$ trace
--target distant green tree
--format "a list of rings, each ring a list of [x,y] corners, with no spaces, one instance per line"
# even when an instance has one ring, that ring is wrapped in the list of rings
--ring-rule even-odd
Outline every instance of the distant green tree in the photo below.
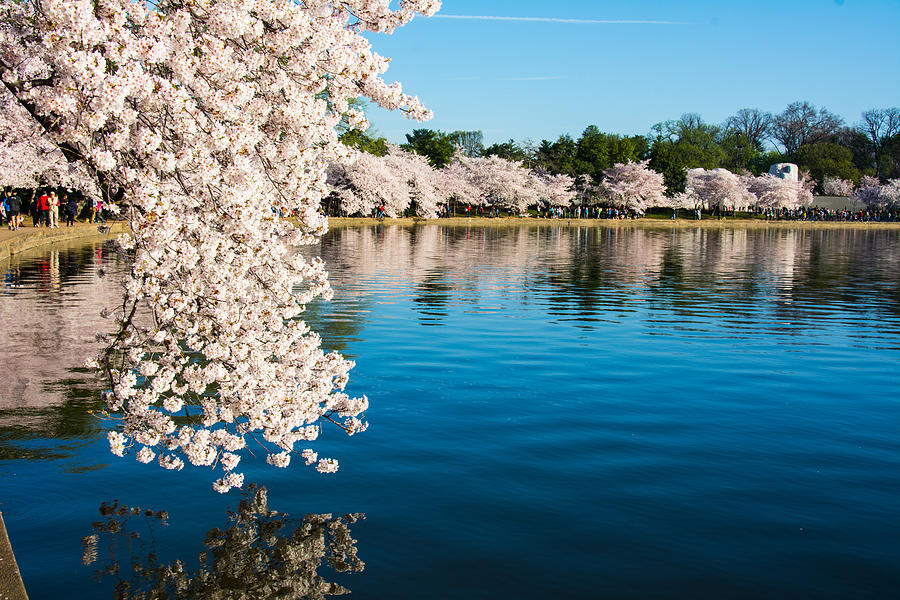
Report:
[[[744,133],[737,131],[729,131],[724,133],[721,139],[720,144],[725,154],[725,159],[722,165],[733,172],[739,172],[742,170],[751,170],[751,164],[761,153],[750,138]]]
[[[748,168],[754,175],[758,176],[764,173],[767,173],[771,165],[784,162],[788,162],[788,158],[775,150],[770,150],[770,151],[757,154],[749,163]]]
[[[841,129],[833,140],[849,150],[852,154],[854,167],[863,175],[876,175],[876,168],[871,145],[869,140],[866,135],[857,128],[851,128],[847,127]]]
[[[665,146],[664,154],[670,157],[669,162],[675,161],[685,168],[698,168],[711,169],[721,167],[727,161],[727,155],[719,143],[720,129],[716,126],[703,122],[700,116],[695,113],[685,113],[679,120],[662,122],[653,126],[651,136],[654,146],[661,144]],[[655,152],[651,149],[651,159]]]
[[[449,164],[452,160],[456,149],[456,145],[450,135],[439,131],[423,128],[413,130],[411,134],[406,134],[408,143],[400,146],[404,149],[427,157],[432,167],[441,168]]]
[[[568,135],[561,135],[554,143],[543,139],[535,154],[535,165],[553,174],[566,174],[574,177],[578,175],[577,162],[577,143]]]
[[[482,155],[484,151],[483,140],[483,135],[482,131],[465,131],[459,130],[448,134],[449,137],[454,144],[460,147],[465,155],[469,157],[478,157]]]
[[[644,158],[639,151],[639,147],[643,150],[646,145],[646,140],[640,136],[628,137],[615,134],[601,132],[597,126],[590,124],[584,131],[576,143],[575,160],[573,166],[575,177],[591,177],[596,183],[604,178],[603,171],[617,164],[625,164],[639,161]]]
[[[663,174],[666,187],[666,194],[671,197],[685,190],[687,181],[686,172],[686,166],[680,153],[676,148],[676,143],[668,139],[659,139],[653,145],[650,151],[649,168]]]
[[[884,140],[880,157],[880,161],[882,176],[889,179],[900,178],[900,133]]]
[[[724,150],[719,143],[720,130],[718,126],[703,122],[702,118],[697,113],[685,113],[676,123],[678,139],[675,144],[676,150],[681,156],[684,164],[687,168],[698,168],[711,169],[723,166],[727,158]]]
[[[686,170],[692,168],[712,169],[722,167],[728,161],[728,156],[719,142],[721,131],[719,127],[703,122],[701,116],[695,113],[686,113],[678,120],[668,121],[654,125],[651,131],[650,167],[664,175],[668,194],[673,195],[684,191],[686,183]]]
[[[646,136],[640,135],[636,135],[625,138],[633,145],[636,161],[642,161],[650,158],[651,141]]]
[[[529,159],[529,154],[526,148],[516,143],[514,140],[511,139],[506,142],[492,144],[483,150],[483,156],[497,156],[507,160],[523,162]]]
[[[575,152],[575,160],[572,166],[575,172],[569,175],[584,175],[592,177],[596,181],[602,180],[602,171],[611,166],[610,159],[610,150],[607,135],[603,133],[594,125],[589,125],[576,143]]]
[[[817,182],[817,191],[822,192],[821,186],[826,176],[841,178],[858,182],[860,173],[853,163],[853,153],[848,149],[836,143],[826,142],[800,146],[795,155],[797,164],[803,169],[808,170],[813,179]]]
[[[377,156],[385,156],[388,152],[388,144],[386,138],[382,137],[374,137],[358,130],[347,130],[339,136],[342,143],[346,145]]]
[[[885,142],[900,134],[900,108],[896,107],[876,109],[867,110],[862,114],[862,122],[857,126],[857,130],[867,137],[877,176],[884,177],[885,173],[881,160],[885,153]]]
[[[830,141],[837,134],[843,125],[843,119],[823,108],[817,109],[806,101],[788,104],[786,110],[773,118],[771,133],[772,137],[779,142],[788,158],[793,159],[800,146]]]
[[[609,141],[609,160],[610,166],[621,163],[638,162],[644,158],[638,151],[637,138],[644,139],[640,136],[626,137],[623,136],[611,135]]]
[[[758,109],[743,108],[726,120],[723,128],[726,134],[742,134],[743,138],[758,152],[762,152],[766,141],[771,137],[774,118],[772,114]]]

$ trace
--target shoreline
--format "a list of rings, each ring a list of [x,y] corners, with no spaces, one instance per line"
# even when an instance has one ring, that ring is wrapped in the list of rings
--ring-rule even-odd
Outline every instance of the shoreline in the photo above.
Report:
[[[6,600],[28,600],[28,598],[11,544],[3,520],[2,513],[0,513],[0,596]]]
[[[698,221],[690,219],[650,219],[646,218],[617,220],[613,219],[597,219],[517,217],[456,217],[433,219],[427,219],[416,217],[379,219],[367,217],[329,217],[329,229],[359,226],[384,225],[412,226],[429,225],[500,227],[507,226],[567,226],[613,228],[688,229],[700,228],[721,229],[893,229],[900,230],[900,222],[819,221],[770,221],[751,219],[727,218],[720,219],[712,217]]]
[[[98,238],[112,238],[125,231],[126,225],[125,221],[106,222],[110,229],[102,234],[97,228],[105,224],[78,223],[70,227],[62,227],[53,229],[24,226],[17,231],[11,231],[4,225],[0,230],[0,263],[7,261],[14,255],[42,246],[55,244],[72,240]]]

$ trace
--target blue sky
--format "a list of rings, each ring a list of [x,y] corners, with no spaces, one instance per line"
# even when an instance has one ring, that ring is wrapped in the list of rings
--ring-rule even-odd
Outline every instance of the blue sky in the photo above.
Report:
[[[378,108],[369,109],[369,118],[380,134],[395,142],[405,141],[404,134],[419,126],[444,130],[481,129],[487,143],[511,139],[553,139],[566,132],[577,138],[587,125],[595,124],[604,131],[626,134],[646,134],[655,122],[678,118],[683,112],[698,112],[707,122],[719,123],[741,108],[758,108],[778,114],[792,101],[806,100],[840,115],[852,125],[865,109],[900,106],[900,0],[667,1],[543,0],[445,0],[438,17],[416,19],[390,36],[370,35],[375,51],[392,59],[385,79],[401,81],[405,91],[419,96],[435,113],[435,118],[423,126]],[[450,16],[504,18],[454,18]]]

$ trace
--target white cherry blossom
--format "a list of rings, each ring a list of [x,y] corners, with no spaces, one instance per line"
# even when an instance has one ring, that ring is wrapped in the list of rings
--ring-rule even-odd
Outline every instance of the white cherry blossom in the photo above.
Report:
[[[604,170],[605,178],[602,183],[603,195],[611,202],[617,205],[621,205],[640,214],[644,213],[648,207],[666,205],[664,177],[659,173],[649,168],[649,161],[644,161],[624,164],[616,164],[611,168]]]

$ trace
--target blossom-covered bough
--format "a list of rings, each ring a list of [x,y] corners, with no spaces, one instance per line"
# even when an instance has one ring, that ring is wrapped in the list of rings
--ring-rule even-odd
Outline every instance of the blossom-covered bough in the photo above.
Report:
[[[99,190],[83,164],[76,162],[68,162],[61,151],[29,113],[5,87],[0,87],[0,187],[34,189],[42,186],[61,187],[79,191],[86,196],[94,198],[99,196]]]
[[[244,482],[237,470],[241,450],[254,440],[267,449],[268,463],[286,467],[297,447],[317,437],[321,421],[331,421],[352,434],[363,429],[367,398],[351,398],[343,392],[352,362],[320,348],[320,338],[298,317],[309,301],[330,296],[325,265],[296,252],[297,245],[313,243],[328,225],[317,209],[326,189],[326,164],[350,158],[351,152],[338,141],[335,125],[344,118],[356,129],[368,126],[363,115],[349,106],[350,98],[365,97],[386,108],[402,110],[418,120],[430,116],[417,99],[381,79],[388,61],[372,52],[363,31],[390,33],[418,13],[430,15],[440,6],[437,0],[402,0],[394,10],[386,0],[164,0],[146,5],[128,0],[0,0],[0,74],[3,84],[71,161],[85,165],[107,200],[121,205],[131,228],[119,241],[135,255],[116,314],[117,324],[104,352],[91,363],[109,380],[108,406],[122,418],[120,431],[109,433],[112,452],[178,470],[187,462],[223,469],[214,486],[221,493]],[[337,463],[306,448],[300,456],[322,472],[336,471]]]

